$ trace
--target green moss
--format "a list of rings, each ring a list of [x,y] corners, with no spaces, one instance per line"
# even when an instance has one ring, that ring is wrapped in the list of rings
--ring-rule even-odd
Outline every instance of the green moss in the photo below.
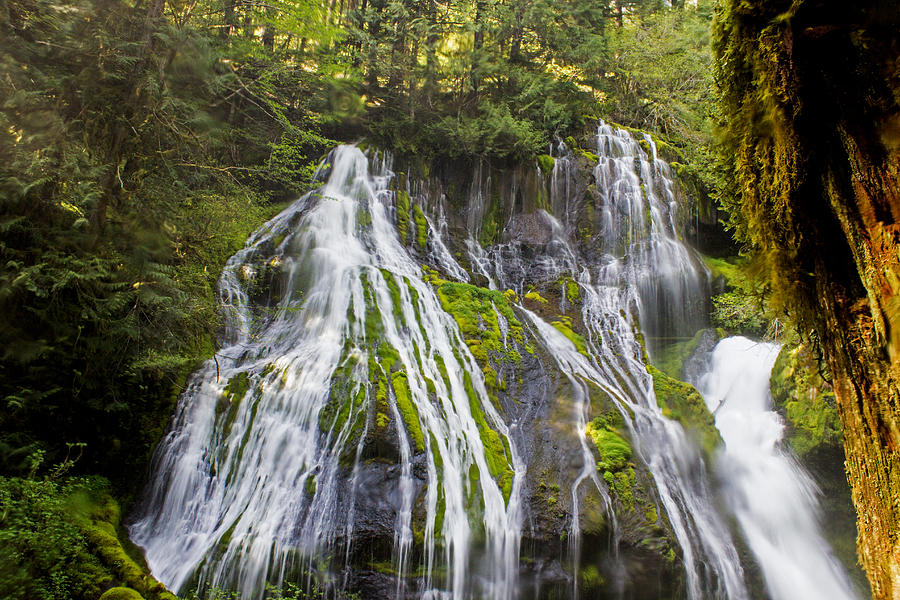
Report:
[[[565,277],[560,281],[563,286],[566,299],[570,304],[575,304],[581,301],[580,289],[577,282],[576,282],[570,277]]]
[[[548,304],[549,301],[540,295],[541,294],[533,289],[525,294],[525,299],[529,300],[543,304]]]
[[[596,464],[599,471],[617,471],[626,467],[632,456],[632,450],[628,442],[609,426],[607,421],[601,418],[596,418],[587,424],[586,433],[593,442],[600,456],[600,461]]]
[[[96,556],[116,581],[129,590],[148,600],[177,600],[175,596],[166,590],[164,586],[153,578],[145,565],[136,561],[125,548],[128,543],[123,543],[124,536],[120,538],[121,526],[121,510],[116,500],[106,491],[102,489],[85,488],[73,494],[69,502],[75,521],[85,538],[92,554]]]
[[[399,371],[392,374],[391,381],[398,410],[417,451],[422,453],[425,449],[424,435],[421,427],[419,414],[410,397],[406,373]]]
[[[515,349],[514,341],[529,352],[534,352],[524,341],[524,330],[513,312],[508,299],[505,293],[462,283],[440,281],[437,292],[443,309],[453,316],[471,352],[483,367],[489,367],[490,359],[504,359],[515,363],[522,359]],[[508,329],[508,337],[505,346],[499,323],[498,314],[506,320]],[[491,386],[496,385],[496,379],[489,382]]]
[[[550,175],[555,167],[555,159],[551,156],[546,154],[542,154],[537,157],[537,163],[541,170],[544,175]]]
[[[486,247],[499,242],[499,235],[501,231],[499,211],[500,203],[500,198],[494,195],[491,199],[487,213],[483,217],[479,235],[479,241],[482,246]]]
[[[408,193],[404,190],[399,190],[396,192],[397,212],[397,218],[398,222],[397,227],[399,236],[402,243],[406,243],[409,228],[410,212],[410,198]]]
[[[381,269],[382,276],[388,288],[391,301],[391,309],[396,325],[401,326],[405,324],[405,318],[402,309],[403,304],[401,296],[400,288],[396,280],[395,275],[386,269]],[[407,284],[399,274],[396,277],[400,277],[404,285]]]
[[[571,317],[560,315],[558,320],[551,321],[551,325],[572,342],[578,352],[589,357],[586,344],[584,337],[574,331],[571,327]]]
[[[483,410],[473,387],[471,379],[468,373],[464,373],[464,385],[469,399],[470,411],[478,429],[485,452],[485,458],[491,475],[499,484],[506,500],[508,503],[513,474],[507,442],[502,439],[501,435],[492,429],[487,422]]]
[[[707,455],[711,455],[715,448],[722,443],[720,435],[715,426],[714,418],[706,406],[704,399],[696,389],[689,384],[673,378],[652,366],[648,366],[648,371],[652,374],[657,403],[665,417],[678,421],[689,434],[693,436]]]
[[[421,208],[417,203],[413,207],[413,214],[417,229],[417,245],[423,250],[425,249],[427,244],[428,228],[427,220]]]
[[[770,385],[775,407],[784,414],[789,424],[787,440],[794,452],[802,458],[815,449],[823,447],[841,447],[843,434],[833,388],[821,376],[817,359],[806,345],[797,343],[787,343],[781,350],[772,371]]]
[[[585,592],[594,592],[602,588],[605,582],[596,565],[592,564],[588,564],[581,569],[580,576],[582,590]]]
[[[240,372],[229,380],[224,389],[216,405],[216,416],[217,420],[227,410],[224,423],[223,432],[223,436],[227,437],[230,433],[242,401],[245,397],[250,388],[249,376],[247,372]]]
[[[599,157],[597,155],[582,148],[580,146],[574,137],[570,136],[565,139],[565,143],[575,155],[583,158],[593,165],[599,161]]]
[[[372,220],[371,215],[366,207],[365,208],[362,202],[358,206],[356,217],[356,222],[358,227],[365,228],[371,225]]]
[[[627,511],[634,511],[635,499],[634,491],[636,476],[634,469],[630,467],[621,471],[614,473],[613,484],[613,488],[619,500]]]
[[[746,271],[748,267],[748,263],[746,259],[741,257],[721,258],[716,258],[704,255],[702,255],[703,261],[709,270],[713,280],[719,280],[728,287],[743,287],[747,279]]]
[[[367,404],[367,387],[365,383],[357,381],[354,372],[359,364],[357,356],[349,346],[344,350],[344,357],[338,368],[333,372],[331,388],[328,401],[319,412],[319,426],[322,431],[327,432],[332,431],[336,434],[349,426],[348,440],[352,442],[360,437],[366,422]]]
[[[101,595],[99,600],[144,600],[143,596],[135,590],[125,587],[115,587],[109,589]]]
[[[317,488],[317,480],[315,474],[309,474],[306,479],[304,483],[304,490],[307,496],[312,497],[315,495]]]
[[[683,375],[683,370],[684,362],[693,355],[700,343],[706,330],[700,330],[690,339],[669,344],[658,350],[653,358],[652,362],[659,370],[673,378],[680,379]]]

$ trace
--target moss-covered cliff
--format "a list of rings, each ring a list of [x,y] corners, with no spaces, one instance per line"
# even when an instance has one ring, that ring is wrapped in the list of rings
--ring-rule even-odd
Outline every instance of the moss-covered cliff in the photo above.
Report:
[[[800,331],[812,331],[811,338],[822,346],[830,370],[846,440],[847,472],[859,518],[858,550],[876,598],[897,598],[900,593],[900,389],[900,295],[900,105],[900,40],[896,34],[900,18],[897,2],[871,0],[854,3],[772,0],[766,2],[729,0],[721,5],[717,20],[716,48],[722,112],[725,122],[725,171],[733,183],[722,199],[732,212],[736,235],[763,256],[773,287],[773,303],[789,312]]]

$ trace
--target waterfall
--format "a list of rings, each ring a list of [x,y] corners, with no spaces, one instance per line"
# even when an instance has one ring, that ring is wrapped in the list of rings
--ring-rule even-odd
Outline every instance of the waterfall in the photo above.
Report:
[[[729,508],[738,520],[749,545],[761,568],[769,594],[775,600],[851,600],[857,597],[847,575],[820,533],[817,491],[814,483],[792,455],[781,446],[785,426],[780,416],[771,410],[769,377],[780,348],[777,344],[756,342],[742,337],[731,337],[719,342],[713,352],[709,371],[701,377],[699,385],[725,442],[725,449],[720,459],[720,470],[726,486],[725,498]]]
[[[248,246],[229,261],[220,285],[223,301],[230,312],[228,344],[219,354],[221,369],[210,360],[192,379],[180,401],[173,425],[156,453],[153,478],[141,513],[129,529],[133,540],[144,548],[152,572],[172,590],[234,588],[246,599],[260,598],[267,582],[278,583],[288,575],[309,580],[323,574],[318,566],[324,556],[351,557],[354,542],[373,519],[390,519],[395,531],[392,567],[401,576],[417,570],[411,559],[413,511],[418,510],[422,519],[422,596],[458,599],[475,596],[508,599],[514,592],[520,527],[519,494],[523,469],[516,446],[486,392],[483,373],[460,335],[459,329],[397,237],[386,168],[370,174],[367,158],[357,148],[344,146],[333,152],[327,184],[290,207],[251,238]],[[262,268],[277,269],[278,300],[259,306],[250,301]],[[396,465],[387,466],[364,459],[378,450],[364,446],[372,429],[384,429],[385,445],[397,447]],[[423,482],[428,487],[421,506],[413,506]],[[484,549],[486,560],[474,555],[476,547]],[[274,250],[275,257],[258,266]]]
[[[152,478],[128,527],[155,576],[176,592],[235,590],[243,600],[262,599],[267,585],[291,581],[335,599],[365,583],[374,597],[456,600],[525,598],[520,544],[537,517],[535,497],[548,489],[527,445],[549,405],[565,396],[549,445],[565,444],[571,455],[555,489],[568,499],[552,518],[565,522],[550,572],[555,581],[565,578],[569,598],[591,597],[581,586],[585,540],[594,540],[581,526],[588,498],[602,514],[607,556],[602,577],[609,598],[641,597],[620,550],[627,536],[615,477],[627,474],[600,470],[590,428],[600,409],[613,411],[649,483],[643,488],[656,532],[671,542],[667,565],[683,564],[683,594],[692,600],[748,598],[739,557],[712,493],[703,456],[680,425],[661,414],[645,359],[660,338],[693,334],[702,323],[708,292],[704,268],[679,237],[674,183],[652,140],[601,123],[597,133],[597,161],[589,167],[564,144],[557,144],[552,173],[517,175],[503,195],[494,188],[498,175],[479,162],[460,211],[438,181],[395,177],[390,156],[341,145],[331,154],[320,174],[321,185],[260,228],[227,263],[218,286],[226,321],[220,351],[191,377],[152,463]],[[536,294],[537,287],[559,295],[558,308]],[[529,189],[544,197],[522,200]]]

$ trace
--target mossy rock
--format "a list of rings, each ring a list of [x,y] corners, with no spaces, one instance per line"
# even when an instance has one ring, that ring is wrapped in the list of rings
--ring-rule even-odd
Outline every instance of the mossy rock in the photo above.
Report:
[[[551,156],[546,154],[542,154],[537,157],[537,162],[543,174],[547,175],[551,174],[555,166],[555,159]]]
[[[602,423],[598,418],[587,425],[586,433],[593,442],[600,455],[600,461],[596,464],[599,471],[618,471],[626,467],[632,456],[632,449],[629,443],[618,433]]]
[[[143,596],[135,590],[127,587],[115,587],[109,589],[101,595],[99,600],[144,600]]]
[[[120,526],[121,512],[119,504],[107,490],[94,487],[81,489],[73,494],[69,500],[69,508],[76,524],[81,531],[92,555],[96,556],[111,576],[108,580],[122,584],[124,586],[111,588],[107,593],[113,590],[123,590],[134,595],[110,597],[114,599],[133,600],[137,599],[158,600],[177,600],[175,596],[153,577],[132,544],[125,538]],[[129,554],[129,548],[133,549],[135,555]],[[104,592],[103,600],[110,600]]]
[[[572,327],[572,318],[564,315],[559,315],[558,320],[553,320],[550,324],[572,342],[578,352],[585,356],[588,356],[586,342],[583,336],[575,332]]]
[[[695,353],[703,338],[705,330],[700,330],[690,339],[669,344],[665,346],[656,352],[652,360],[653,365],[661,371],[672,378],[679,379],[685,376],[684,369],[685,362]]]
[[[648,366],[648,370],[652,376],[657,403],[665,417],[678,421],[697,442],[707,456],[711,456],[716,447],[722,443],[721,437],[716,427],[714,418],[708,409],[702,396],[692,385],[678,380],[652,366]]]
[[[789,424],[787,440],[791,448],[801,459],[813,451],[825,447],[841,447],[843,442],[843,433],[833,388],[820,374],[818,360],[806,344],[790,343],[783,347],[774,365],[770,380],[770,387],[775,407],[784,415]]]

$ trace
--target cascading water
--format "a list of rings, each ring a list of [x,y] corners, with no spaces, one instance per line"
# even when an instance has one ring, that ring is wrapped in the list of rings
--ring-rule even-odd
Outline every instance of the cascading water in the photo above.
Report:
[[[523,190],[536,181],[525,175],[502,196],[492,191],[490,170],[478,166],[461,216],[443,193],[426,192],[427,184],[407,178],[404,190],[391,191],[391,162],[381,154],[369,159],[354,147],[339,147],[331,157],[327,182],[262,227],[228,263],[219,285],[228,317],[222,351],[193,376],[154,460],[154,476],[129,530],[158,578],[174,590],[232,588],[247,600],[261,597],[267,582],[297,581],[337,598],[373,573],[389,580],[372,597],[508,600],[525,596],[519,559],[525,523],[534,530],[535,494],[555,493],[532,461],[537,450],[525,445],[553,388],[570,401],[556,426],[573,440],[571,472],[557,473],[569,503],[550,517],[565,520],[564,547],[555,560],[567,565],[547,576],[567,581],[568,598],[586,597],[582,582],[596,586],[601,577],[580,574],[583,541],[582,518],[590,492],[604,514],[609,556],[604,572],[607,597],[642,597],[618,551],[627,535],[618,521],[613,473],[598,470],[597,451],[586,434],[600,394],[618,415],[640,461],[651,475],[646,510],[662,516],[684,563],[684,597],[747,599],[738,553],[712,499],[701,455],[680,425],[661,415],[638,331],[655,338],[693,333],[702,319],[706,277],[691,251],[678,239],[672,178],[649,137],[638,143],[628,132],[600,125],[590,202],[577,178],[586,168],[561,144],[543,199],[523,210]],[[535,285],[556,290],[560,297],[558,318],[525,303]],[[553,496],[539,502],[545,509],[558,499]],[[530,589],[542,599],[540,581]],[[585,226],[595,234],[585,243]]]
[[[174,425],[156,453],[154,478],[139,518],[129,527],[133,540],[144,548],[152,573],[175,591],[191,586],[235,588],[247,599],[261,597],[266,581],[280,582],[286,575],[313,577],[322,556],[350,556],[355,539],[375,511],[394,522],[393,568],[398,572],[397,593],[412,565],[413,510],[422,511],[422,598],[512,597],[517,569],[520,518],[518,497],[523,468],[506,426],[489,400],[482,373],[453,321],[398,239],[385,186],[391,174],[384,169],[370,177],[366,157],[353,146],[335,150],[327,184],[289,208],[252,237],[246,248],[230,260],[220,283],[224,302],[233,314],[220,370],[211,360],[196,374],[180,402]],[[275,248],[282,297],[270,310],[255,310],[250,298],[259,258]],[[371,428],[397,438],[399,468],[381,468],[363,462]],[[422,506],[413,507],[421,477],[428,483]],[[475,557],[475,545],[485,548],[487,561]],[[377,476],[387,482],[368,490]]]
[[[726,527],[717,513],[701,459],[680,425],[664,418],[656,402],[652,380],[641,357],[641,346],[634,334],[637,327],[629,315],[636,311],[650,332],[678,330],[698,321],[696,311],[706,294],[705,279],[687,248],[676,238],[674,217],[675,203],[668,166],[656,157],[653,141],[645,139],[652,153],[649,157],[626,131],[616,131],[604,124],[598,131],[598,164],[594,171],[603,196],[604,252],[596,267],[580,266],[562,225],[546,213],[542,218],[551,221],[549,251],[541,257],[540,270],[542,277],[553,279],[567,272],[577,277],[583,296],[582,320],[590,335],[584,348],[579,349],[558,330],[529,311],[529,317],[562,372],[568,376],[575,391],[575,426],[583,433],[589,408],[588,382],[600,387],[618,406],[638,452],[652,473],[662,502],[683,552],[689,598],[722,597],[740,599],[748,597],[737,552]],[[577,488],[587,480],[602,488],[592,454],[584,444],[585,466],[573,484],[572,497],[577,512]],[[553,187],[570,193],[568,158],[557,159],[553,175]],[[523,287],[523,283],[510,280],[507,273],[494,273],[502,287]],[[569,209],[573,199],[553,194],[554,207]],[[578,545],[578,523],[574,519],[571,540]],[[665,203],[654,191],[664,189]],[[508,259],[494,264],[510,264]]]
[[[784,426],[780,416],[771,410],[769,378],[780,347],[771,343],[759,343],[739,336],[721,340],[713,351],[709,370],[698,382],[709,408],[716,414],[716,425],[726,443],[719,470],[724,480],[727,504],[736,517],[761,568],[769,594],[775,600],[851,600],[857,597],[846,573],[820,534],[816,485],[789,452],[781,448]]]

